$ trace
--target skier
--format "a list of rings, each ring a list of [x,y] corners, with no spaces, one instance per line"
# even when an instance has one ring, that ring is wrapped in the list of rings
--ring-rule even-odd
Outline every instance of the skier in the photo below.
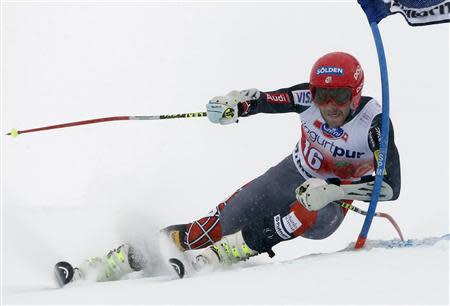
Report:
[[[269,92],[252,89],[231,92],[226,95],[212,98],[206,106],[208,119],[213,123],[224,125],[238,122],[238,117],[246,117],[261,113],[278,113],[295,112],[300,114],[301,126],[301,138],[292,153],[262,175],[242,187],[226,200],[218,205],[206,216],[190,223],[170,226],[162,230],[181,251],[205,249],[191,264],[198,270],[205,266],[217,266],[241,261],[262,253],[275,256],[271,248],[277,244],[300,236],[309,239],[324,239],[333,234],[342,222],[348,210],[339,205],[354,200],[370,201],[380,144],[381,128],[381,106],[375,99],[362,95],[364,72],[358,60],[351,55],[343,52],[333,52],[320,57],[312,67],[309,82]],[[140,270],[147,263],[143,255],[133,246],[124,244],[104,257],[95,257],[83,263],[75,272],[82,276],[95,266],[98,281],[119,279],[127,273]],[[395,144],[393,127],[390,122],[387,159],[380,197],[381,202],[396,200],[400,192],[400,168],[399,155]]]

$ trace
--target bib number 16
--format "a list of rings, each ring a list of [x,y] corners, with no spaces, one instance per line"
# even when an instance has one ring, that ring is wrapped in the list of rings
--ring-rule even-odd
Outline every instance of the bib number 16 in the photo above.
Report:
[[[321,168],[324,159],[323,155],[317,149],[313,148],[308,140],[305,140],[305,146],[304,144],[303,154],[308,164],[312,169],[317,170]]]

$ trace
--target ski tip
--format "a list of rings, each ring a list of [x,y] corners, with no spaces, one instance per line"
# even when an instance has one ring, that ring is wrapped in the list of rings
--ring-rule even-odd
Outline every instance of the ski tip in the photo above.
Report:
[[[175,258],[171,258],[170,260],[169,258],[169,262],[172,267],[177,274],[180,279],[184,277],[185,273],[185,268],[183,263],[179,260]]]
[[[55,276],[57,280],[60,287],[62,287],[71,281],[74,275],[74,269],[70,263],[63,261],[56,263],[54,269]]]

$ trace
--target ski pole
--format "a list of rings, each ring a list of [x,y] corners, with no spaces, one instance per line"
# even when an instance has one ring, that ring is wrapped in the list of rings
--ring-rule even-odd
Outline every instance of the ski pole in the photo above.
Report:
[[[401,240],[404,241],[404,239],[401,231],[400,228],[393,218],[388,214],[380,212],[375,212],[374,216],[386,218],[394,227],[396,230]],[[339,201],[334,202],[337,203],[342,207],[353,211],[362,215],[367,215],[367,211],[365,211],[357,207],[352,205],[352,204]]]
[[[5,135],[16,137],[21,134],[41,131],[55,129],[77,126],[97,123],[113,121],[128,120],[156,120],[171,119],[190,118],[205,117],[207,116],[206,112],[191,112],[193,113],[172,114],[162,115],[140,116],[118,116],[101,118],[72,122],[36,128],[25,130],[18,130],[14,128],[8,133]]]

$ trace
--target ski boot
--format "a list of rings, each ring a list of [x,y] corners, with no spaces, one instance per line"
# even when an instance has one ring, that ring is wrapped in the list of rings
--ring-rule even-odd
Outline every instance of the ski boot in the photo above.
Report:
[[[104,257],[92,257],[82,262],[80,266],[75,268],[67,262],[58,262],[55,266],[55,275],[59,285],[62,287],[68,283],[81,279],[90,279],[99,282],[118,280],[129,273],[141,270],[145,264],[145,260],[140,252],[126,244],[123,244],[116,249],[112,250]]]
[[[214,270],[219,267],[228,266],[235,263],[249,259],[250,257],[258,255],[259,253],[249,248],[243,239],[242,232],[240,231],[234,234],[225,236],[222,239],[206,249],[203,253],[195,257],[192,263],[193,268],[198,272],[209,270]]]

